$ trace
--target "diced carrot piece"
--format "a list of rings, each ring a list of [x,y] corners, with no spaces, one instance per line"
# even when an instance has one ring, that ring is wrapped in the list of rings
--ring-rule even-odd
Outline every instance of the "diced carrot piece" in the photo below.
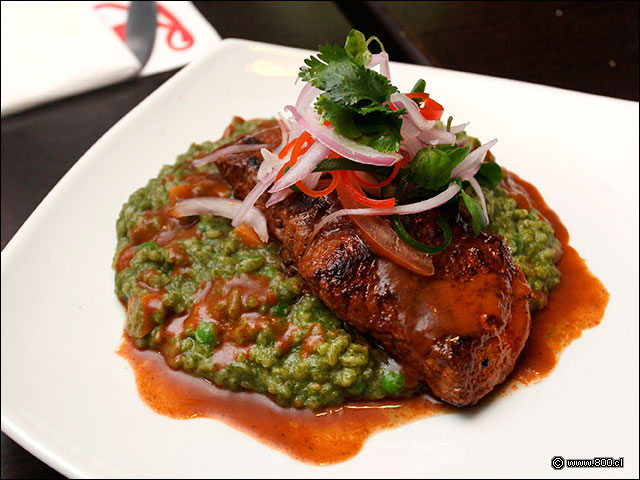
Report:
[[[243,243],[252,248],[264,246],[264,244],[252,227],[246,223],[242,223],[234,229],[234,233],[240,238]]]
[[[185,199],[193,197],[192,192],[193,185],[187,184],[183,184],[185,185],[180,185],[172,187],[169,191],[169,205],[174,206],[178,199]]]

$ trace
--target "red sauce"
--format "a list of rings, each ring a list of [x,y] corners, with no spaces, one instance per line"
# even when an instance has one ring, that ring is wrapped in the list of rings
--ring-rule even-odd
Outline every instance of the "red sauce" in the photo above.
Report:
[[[602,319],[609,300],[609,293],[601,282],[589,270],[585,262],[569,244],[569,233],[555,212],[548,207],[537,188],[510,172],[509,178],[502,184],[522,208],[535,208],[551,223],[555,231],[555,235],[562,244],[563,254],[557,266],[561,274],[561,283],[550,292],[547,307],[533,314],[531,331],[525,347],[510,378],[509,386],[515,390],[518,383],[525,384],[542,379],[553,369],[558,360],[558,354],[573,341],[579,338],[584,330],[597,326]]]
[[[439,413],[456,413],[456,408],[436,403],[424,396],[398,401],[360,402],[318,412],[281,408],[262,396],[250,393],[232,393],[215,387],[205,381],[168,368],[160,354],[150,351],[138,351],[126,337],[118,353],[128,360],[135,373],[138,391],[142,399],[156,412],[175,418],[207,417],[219,420],[298,460],[319,465],[331,464],[347,460],[358,453],[369,436],[375,432]],[[531,332],[526,346],[509,380],[480,402],[484,405],[501,393],[512,391],[518,385],[540,380],[551,371],[557,362],[559,353],[574,340],[580,337],[583,330],[599,325],[610,296],[603,285],[588,269],[584,261],[568,243],[569,235],[557,216],[546,204],[535,187],[511,173],[504,186],[522,207],[534,207],[551,222],[563,247],[563,255],[558,265],[563,281],[551,291],[547,306],[533,315]],[[280,341],[285,342],[290,333],[284,332]],[[312,335],[308,342],[316,342]],[[183,322],[184,317],[175,321]]]
[[[138,247],[145,242],[153,241],[160,246],[168,249],[171,261],[177,264],[177,268],[188,261],[188,257],[178,242],[182,239],[200,235],[196,228],[196,221],[188,218],[176,218],[169,215],[172,206],[180,199],[209,196],[218,197],[227,197],[232,193],[229,186],[220,175],[201,172],[186,174],[181,180],[187,183],[170,188],[169,194],[169,205],[165,205],[155,210],[150,210],[144,213],[140,222],[131,229],[129,233],[130,243],[120,254],[115,266],[117,273],[128,267]],[[172,179],[172,175],[167,175],[163,181]]]
[[[281,336],[277,339],[276,344],[279,349],[284,353],[289,352],[293,345],[295,341],[295,335],[298,329],[295,325],[289,324],[287,328]]]
[[[314,413],[308,410],[284,409],[259,394],[239,392],[233,393],[216,387],[203,380],[170,369],[165,363],[161,355],[155,352],[137,350],[126,338],[119,350],[119,354],[128,360],[134,371],[140,397],[157,413],[180,419],[203,417],[217,419],[256,438],[264,444],[281,451],[298,460],[320,465],[342,462],[356,455],[370,434],[379,430],[401,425],[417,418],[445,411],[452,408],[431,402],[427,397],[418,397],[400,402],[372,402],[353,404]]]
[[[304,339],[302,347],[300,353],[301,358],[307,358],[315,349],[318,344],[322,342],[325,338],[325,330],[323,326],[317,323],[312,325],[307,335]]]
[[[217,354],[220,359],[224,359],[223,366],[235,360],[237,355],[232,355],[233,351],[245,354],[259,332],[270,326],[277,337],[283,329],[283,321],[278,317],[268,314],[261,314],[249,305],[251,298],[259,304],[266,304],[272,307],[277,301],[277,297],[269,288],[269,281],[267,277],[243,274],[237,277],[229,278],[217,277],[203,285],[195,294],[193,303],[185,320],[180,318],[179,322],[183,329],[196,329],[201,321],[214,323],[217,327],[221,336],[219,340],[222,345],[219,349],[220,353],[214,351],[214,361]],[[177,323],[172,320],[166,323],[165,331],[167,335],[173,335],[177,330]],[[229,308],[234,303],[236,305],[232,308],[234,317],[230,318]],[[231,347],[232,344],[241,346],[242,348]]]

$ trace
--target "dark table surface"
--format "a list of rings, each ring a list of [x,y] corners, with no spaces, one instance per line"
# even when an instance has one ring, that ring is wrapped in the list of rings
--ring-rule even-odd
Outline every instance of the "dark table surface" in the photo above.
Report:
[[[515,79],[625,99],[638,101],[638,2],[394,2],[193,2],[223,38],[235,37],[311,49],[324,42],[342,43],[349,28],[358,28],[367,35],[378,35],[394,60]],[[172,71],[131,81],[46,105],[1,120],[1,244],[3,248],[56,183],[92,144],[126,113],[176,72]],[[1,478],[53,478],[61,475],[31,455],[2,432],[1,451]]]

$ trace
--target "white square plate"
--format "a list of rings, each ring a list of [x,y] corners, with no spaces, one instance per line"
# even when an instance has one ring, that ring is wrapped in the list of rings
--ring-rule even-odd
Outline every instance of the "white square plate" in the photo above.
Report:
[[[496,400],[475,415],[450,414],[428,418],[372,436],[357,457],[334,466],[316,467],[299,463],[214,419],[175,420],[156,414],[139,399],[131,369],[115,352],[120,344],[124,313],[113,292],[112,256],[115,246],[115,221],[126,198],[193,142],[218,138],[233,115],[250,117],[271,116],[296,100],[300,86],[293,83],[307,51],[245,41],[225,40],[216,50],[185,68],[134,109],[97,142],[59,182],[2,252],[1,367],[2,430],[62,473],[75,477],[296,477],[553,476],[638,476],[638,104],[531,84],[418,66],[392,63],[392,82],[406,92],[419,77],[426,78],[428,90],[458,121],[473,121],[467,131],[483,139],[500,139],[493,151],[499,162],[536,185],[570,230],[571,242],[612,294],[603,322],[569,347],[550,376],[540,383]],[[624,469],[566,469],[561,473],[551,469],[550,460],[555,454],[574,459],[598,456],[625,457]]]

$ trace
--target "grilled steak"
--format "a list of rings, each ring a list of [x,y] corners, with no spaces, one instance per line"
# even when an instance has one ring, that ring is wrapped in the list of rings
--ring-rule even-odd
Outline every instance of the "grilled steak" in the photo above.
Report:
[[[530,323],[529,300],[531,292],[523,274],[513,263],[511,255],[500,237],[482,234],[475,236],[461,217],[456,206],[443,207],[436,213],[447,217],[452,229],[453,241],[443,252],[433,256],[435,274],[428,277],[419,276],[372,252],[358,234],[358,229],[346,216],[329,224],[310,242],[310,237],[314,228],[323,217],[343,207],[334,193],[317,199],[296,193],[265,211],[271,234],[281,242],[284,261],[295,266],[312,291],[344,321],[361,332],[371,335],[402,365],[425,382],[433,393],[444,401],[458,406],[473,405],[511,372],[529,334]],[[244,198],[256,183],[256,173],[261,160],[259,152],[224,155],[215,162],[231,185],[237,198]],[[442,241],[440,228],[435,221],[436,212],[428,212],[405,219],[405,226],[412,235],[425,243],[436,244]],[[238,139],[236,143],[266,143],[273,147],[280,143],[280,129],[269,128]],[[256,205],[264,210],[265,194]]]

